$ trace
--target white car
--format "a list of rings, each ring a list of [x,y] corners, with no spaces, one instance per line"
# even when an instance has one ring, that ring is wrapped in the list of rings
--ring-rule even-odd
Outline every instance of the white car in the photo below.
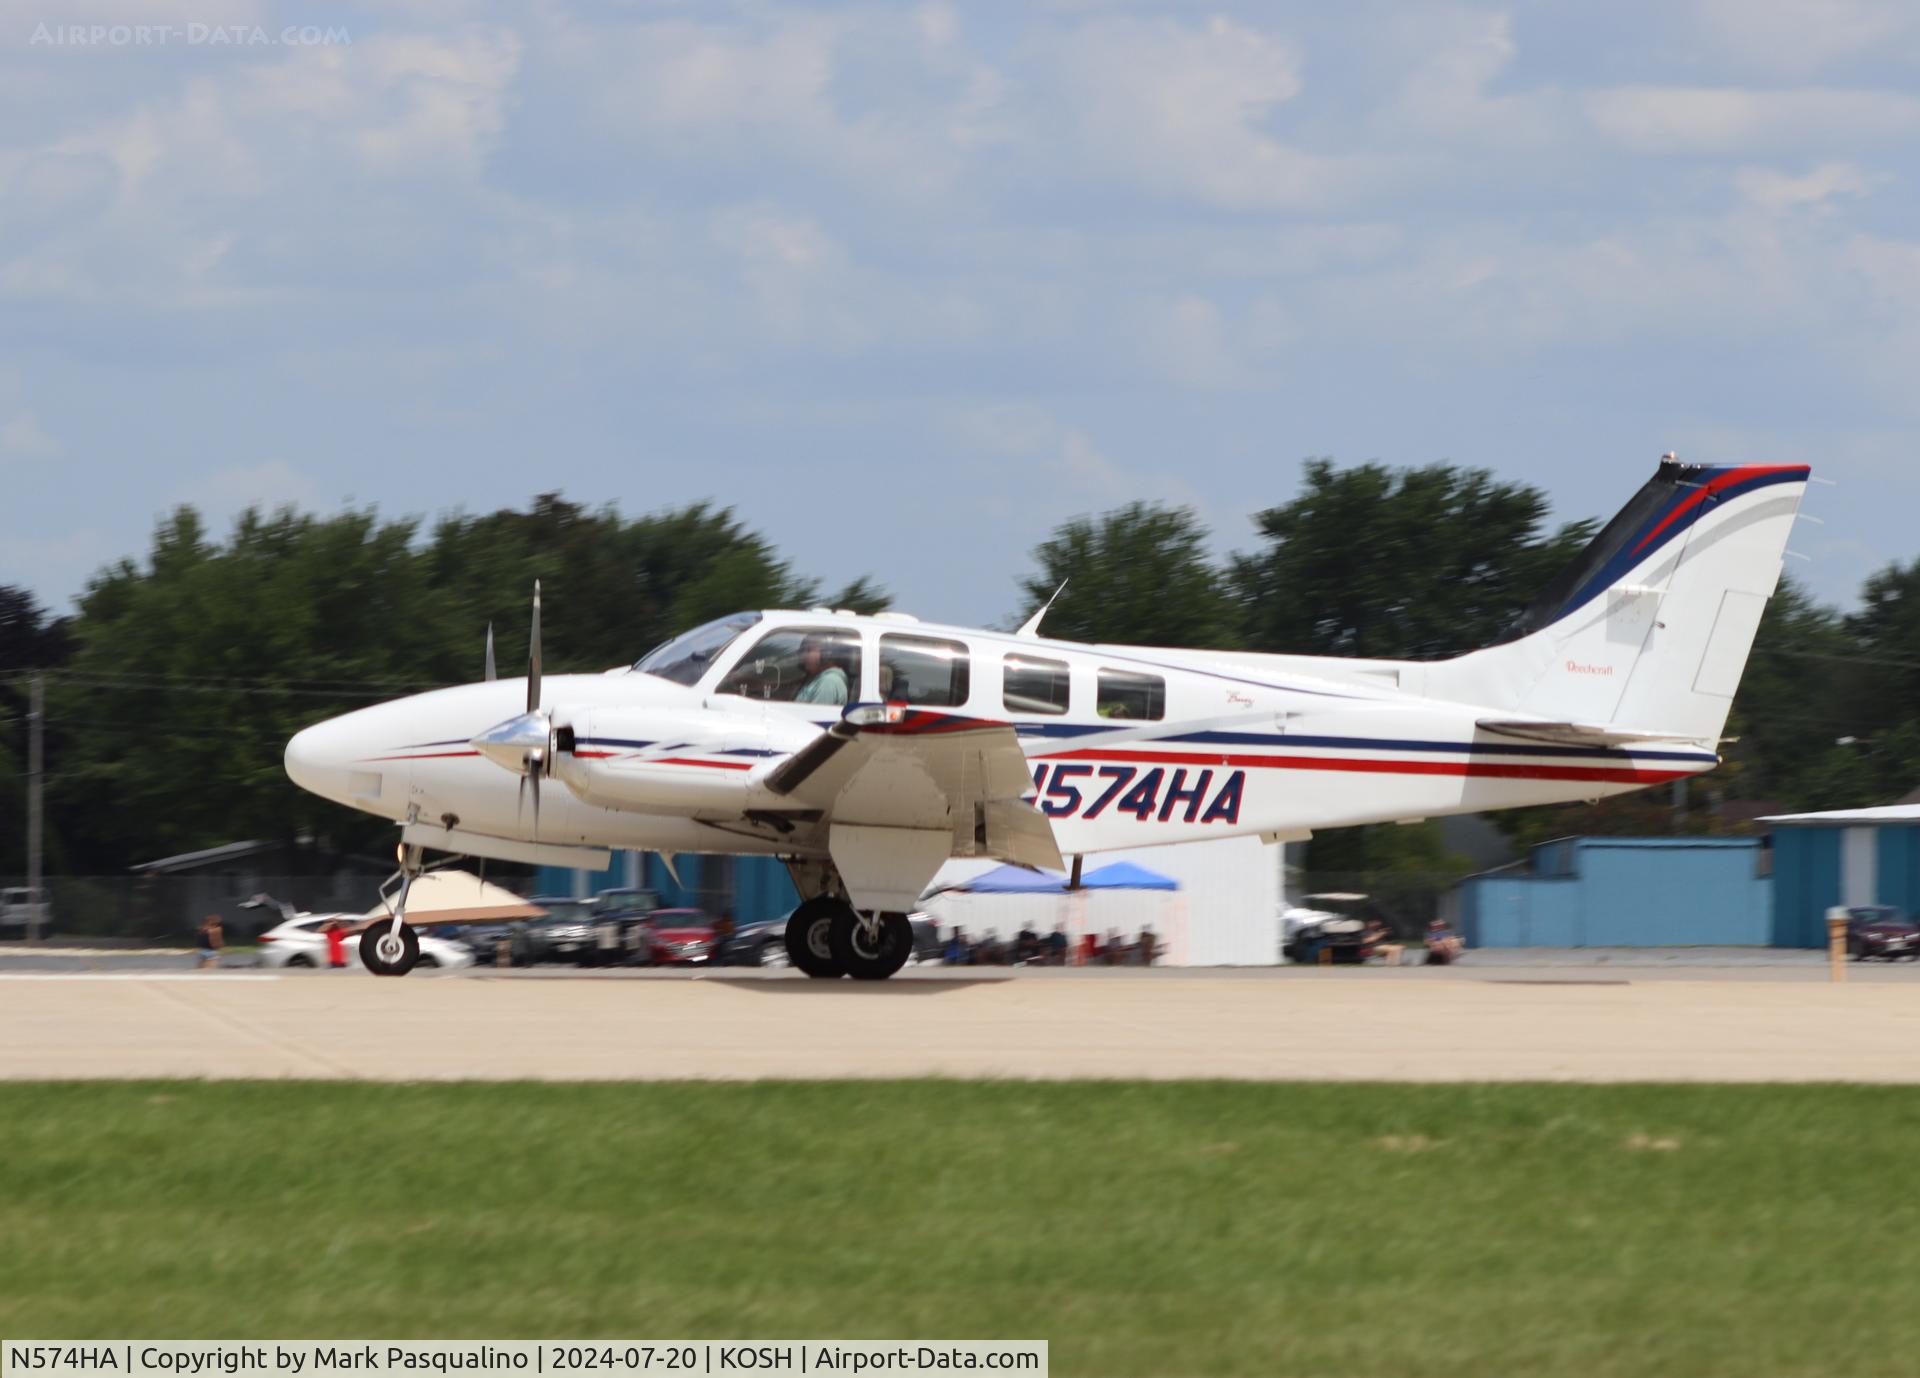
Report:
[[[326,926],[338,921],[355,928],[368,921],[364,915],[336,914],[303,914],[290,919],[259,935],[261,966],[273,968],[325,968],[327,964]],[[469,966],[475,961],[470,951],[462,945],[421,930],[418,967],[446,969]],[[360,933],[350,931],[345,947],[348,968],[364,970],[359,951]]]

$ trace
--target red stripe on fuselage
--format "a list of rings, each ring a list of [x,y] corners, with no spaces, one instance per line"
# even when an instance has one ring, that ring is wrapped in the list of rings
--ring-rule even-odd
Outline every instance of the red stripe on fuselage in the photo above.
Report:
[[[1644,784],[1664,782],[1698,773],[1694,771],[1629,767],[1552,765],[1508,762],[1397,760],[1286,755],[1217,754],[1200,755],[1174,752],[1088,749],[1033,758],[1037,760],[1099,760],[1230,768],[1268,768],[1544,780],[1557,780]]]

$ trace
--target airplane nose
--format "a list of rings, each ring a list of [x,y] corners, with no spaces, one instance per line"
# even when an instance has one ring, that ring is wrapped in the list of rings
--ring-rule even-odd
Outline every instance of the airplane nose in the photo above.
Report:
[[[340,733],[333,720],[307,728],[295,734],[287,744],[284,756],[284,767],[289,778],[301,788],[323,797],[343,801],[347,798],[349,769],[339,747]]]
[[[408,786],[403,763],[367,761],[369,727],[366,716],[379,710],[364,710],[307,727],[289,740],[284,753],[284,767],[291,780],[304,790],[352,807],[385,815],[393,798],[403,800]]]

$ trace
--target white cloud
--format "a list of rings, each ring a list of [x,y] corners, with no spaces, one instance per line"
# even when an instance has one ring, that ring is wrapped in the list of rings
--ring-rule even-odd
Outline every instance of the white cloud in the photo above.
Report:
[[[1327,198],[1346,174],[1333,162],[1292,146],[1269,131],[1275,112],[1301,92],[1300,51],[1287,39],[1217,16],[1197,27],[1170,20],[1100,19],[1069,32],[1059,44],[1060,99],[1077,130],[1080,151],[1100,172],[1165,193],[1224,207],[1310,206]]]
[[[614,137],[677,163],[700,165],[790,159],[843,180],[880,199],[912,201],[941,196],[955,185],[971,149],[991,141],[1002,87],[997,72],[960,49],[957,14],[933,4],[905,14],[883,11],[855,14],[769,12],[756,22],[676,18],[608,25],[562,22],[551,31],[549,54],[580,81]],[[887,88],[882,102],[847,100],[854,75]]]
[[[1920,139],[1920,97],[1884,90],[1831,88],[1762,90],[1727,87],[1680,87],[1636,86],[1600,90],[1587,97],[1586,110],[1594,126],[1606,139],[1642,153],[1716,153],[1826,145],[1835,140],[1868,141]]]
[[[1385,111],[1382,125],[1398,140],[1420,143],[1439,139],[1474,142],[1479,148],[1540,145],[1563,137],[1563,97],[1552,88],[1496,92],[1496,83],[1513,68],[1520,51],[1508,13],[1421,7],[1405,10],[1390,25],[1391,48],[1408,69],[1398,94]]]
[[[1912,5],[1903,0],[1696,0],[1697,23],[1712,43],[1740,60],[1767,70],[1798,73],[1810,71],[1913,36],[1916,18]]]
[[[1047,486],[1073,497],[1074,502],[1104,506],[1144,499],[1171,502],[1198,507],[1202,504],[1193,486],[1162,468],[1138,469],[1116,461],[1082,428],[1066,424],[1045,407],[1027,403],[1001,403],[961,409],[951,421],[964,445],[1018,466],[1023,493]]]
[[[1837,197],[1863,197],[1886,178],[1871,175],[1851,163],[1835,162],[1820,165],[1798,176],[1767,168],[1753,167],[1739,169],[1734,176],[1735,186],[1747,200],[1775,214],[1804,209],[1827,213],[1834,208],[1829,204]]]

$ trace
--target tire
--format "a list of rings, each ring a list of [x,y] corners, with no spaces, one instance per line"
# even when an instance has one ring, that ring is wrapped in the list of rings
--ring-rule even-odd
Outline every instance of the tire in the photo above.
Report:
[[[296,954],[288,959],[284,965],[289,968],[312,968],[314,964],[311,959],[304,955]]]
[[[834,957],[846,974],[857,980],[882,980],[890,977],[904,966],[913,949],[912,925],[904,913],[881,913],[877,936],[871,934],[850,909],[842,909],[833,917],[829,938]]]
[[[769,969],[783,969],[792,965],[784,939],[770,938],[761,944],[757,953],[756,966]]]
[[[835,979],[846,973],[832,954],[831,929],[833,921],[843,908],[839,902],[823,897],[817,897],[800,905],[789,918],[784,934],[784,946],[791,965],[815,979]]]
[[[404,976],[419,961],[419,939],[417,931],[403,922],[398,933],[398,949],[382,956],[383,941],[391,938],[391,924],[386,921],[378,921],[363,933],[360,945],[361,961],[368,971],[377,976]]]
[[[427,955],[423,955],[417,961],[416,966],[420,969],[437,969],[440,965],[439,961],[434,957]]]

